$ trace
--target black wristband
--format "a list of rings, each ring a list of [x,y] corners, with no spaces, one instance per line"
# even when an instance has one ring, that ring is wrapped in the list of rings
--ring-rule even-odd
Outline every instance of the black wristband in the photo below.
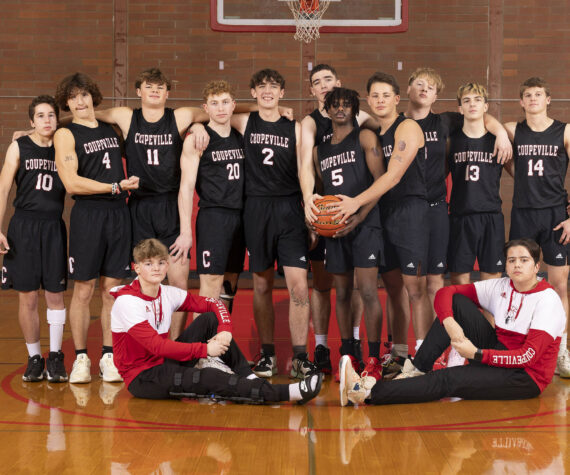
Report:
[[[481,349],[477,348],[473,358],[474,362],[475,361],[481,362],[483,357],[483,352]]]

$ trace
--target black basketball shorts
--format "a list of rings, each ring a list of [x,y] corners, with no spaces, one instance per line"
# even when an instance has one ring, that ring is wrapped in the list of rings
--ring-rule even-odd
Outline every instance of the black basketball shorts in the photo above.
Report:
[[[321,261],[321,262],[325,260],[325,238],[319,235],[316,247],[309,251],[308,257],[309,256],[309,261]]]
[[[237,273],[242,272],[245,254],[245,245],[241,210],[215,207],[208,207],[199,209],[196,221],[196,248],[197,270],[198,274],[222,275],[226,272]]]
[[[535,240],[541,247],[543,255],[543,260],[546,264],[554,266],[562,266],[567,264],[568,246],[558,243],[563,230],[553,231],[553,228],[568,217],[564,205],[559,206],[541,209],[519,208],[513,207],[511,213],[511,226],[509,235],[509,239],[528,238]]]
[[[478,213],[467,215],[450,217],[450,233],[448,263],[450,272],[459,273],[471,273],[477,258],[480,271],[488,273],[496,273],[503,272],[505,267],[504,248],[505,241],[504,218],[502,213]]]
[[[66,270],[67,252],[67,239],[65,225],[59,213],[50,214],[45,212],[38,212],[17,210],[10,221],[7,233],[7,238],[10,248],[9,252],[4,256],[1,280],[2,288],[7,289],[11,288],[22,292],[39,290],[40,287],[50,292],[61,292],[67,289],[67,274]]]
[[[131,236],[131,224],[129,211],[124,201],[82,200],[77,200],[71,211],[70,224],[69,279],[85,281],[102,276],[121,279],[130,276]]]
[[[449,235],[449,223],[448,206],[445,200],[429,203],[428,214],[428,233],[429,237],[428,246],[428,257],[427,274],[445,274],[447,267],[447,259]]]
[[[129,209],[131,218],[133,247],[142,240],[150,238],[156,238],[169,248],[175,241],[180,233],[180,224],[178,208],[178,193],[172,194],[164,194],[148,197],[141,199],[131,199],[129,202]]]
[[[273,267],[276,259],[280,266],[298,267],[306,269],[308,262],[308,231],[306,227],[300,197],[295,196],[291,197],[250,197],[246,199],[244,213],[245,240],[249,255],[249,270],[253,272],[261,272]]]
[[[385,265],[380,266],[380,272],[384,273],[399,268],[404,275],[417,275],[419,270],[421,275],[426,275],[427,270],[428,236],[428,210],[429,206],[426,200],[414,197],[410,197],[397,203],[384,206],[380,203],[382,225],[384,240]]]
[[[346,236],[339,238],[325,238],[326,246],[326,252],[325,267],[328,272],[337,274],[350,272],[355,268],[368,268],[377,267],[384,262],[383,257],[383,251],[382,232],[381,227],[361,224]]]

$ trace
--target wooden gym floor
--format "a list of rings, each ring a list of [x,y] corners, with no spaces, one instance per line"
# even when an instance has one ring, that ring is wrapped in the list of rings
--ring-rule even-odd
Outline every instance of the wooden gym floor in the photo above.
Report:
[[[570,470],[568,404],[570,381],[556,377],[541,397],[523,402],[467,401],[442,401],[418,405],[400,405],[380,407],[338,407],[338,384],[327,379],[318,398],[306,406],[251,406],[231,404],[213,404],[203,401],[149,401],[132,398],[122,384],[102,383],[96,375],[101,340],[99,321],[94,317],[90,330],[89,349],[94,377],[90,385],[22,383],[26,354],[17,320],[17,293],[10,291],[1,293],[0,398],[0,464],[2,473],[136,474],[211,473],[317,474],[332,473],[444,473],[533,473],[556,474]],[[257,351],[251,304],[251,289],[238,292],[234,316],[235,338],[249,358]],[[276,290],[276,341],[281,375],[273,382],[288,382],[284,372],[290,355],[287,320],[287,295],[285,290]],[[64,347],[68,372],[74,358],[71,336],[66,327]],[[338,361],[338,333],[334,321],[330,324],[333,364]],[[42,350],[48,351],[47,326],[42,316]],[[100,311],[96,294],[91,310],[95,316]],[[71,294],[69,290],[66,295],[67,304]],[[46,315],[42,304],[40,315]]]

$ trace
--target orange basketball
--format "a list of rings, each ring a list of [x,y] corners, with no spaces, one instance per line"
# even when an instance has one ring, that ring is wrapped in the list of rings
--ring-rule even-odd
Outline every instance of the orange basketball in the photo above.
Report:
[[[332,218],[337,212],[328,209],[327,207],[332,203],[341,201],[341,199],[332,195],[327,195],[319,199],[315,200],[314,204],[318,208],[319,212],[316,214],[317,218],[313,225],[319,235],[326,237],[332,237],[336,232],[341,230],[346,226],[345,223],[339,224],[340,219],[334,220]]]

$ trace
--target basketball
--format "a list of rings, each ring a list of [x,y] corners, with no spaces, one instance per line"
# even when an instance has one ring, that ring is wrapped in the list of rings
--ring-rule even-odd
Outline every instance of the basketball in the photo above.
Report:
[[[346,225],[345,223],[339,224],[340,219],[334,220],[331,218],[337,213],[326,208],[332,203],[341,201],[341,199],[332,195],[327,195],[319,199],[315,200],[314,204],[318,208],[317,219],[313,224],[316,231],[320,236],[331,237],[338,231],[342,230]]]

